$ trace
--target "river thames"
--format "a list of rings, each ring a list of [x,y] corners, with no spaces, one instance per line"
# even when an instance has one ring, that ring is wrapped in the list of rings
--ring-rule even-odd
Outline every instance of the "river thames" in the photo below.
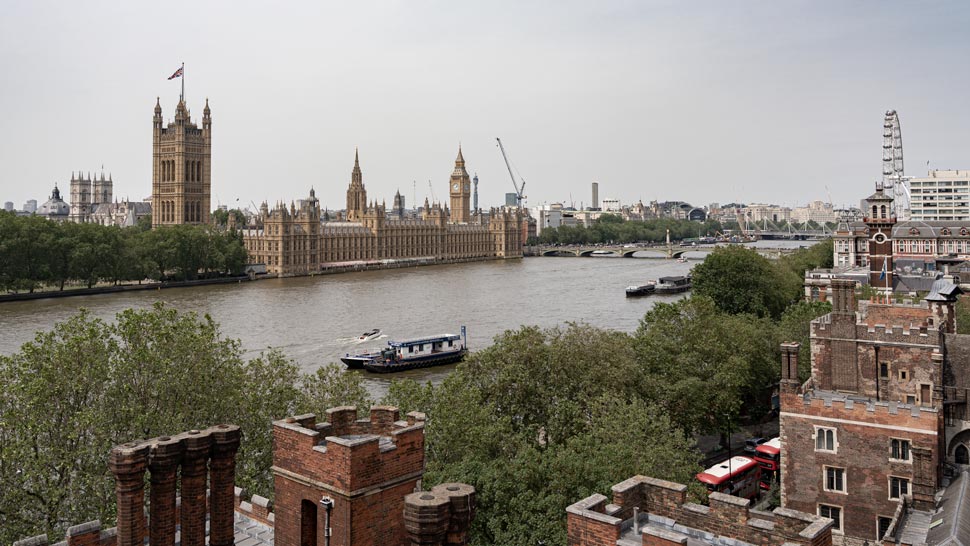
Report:
[[[624,287],[668,275],[684,275],[706,255],[691,251],[686,262],[665,259],[600,257],[592,258],[528,258],[282,279],[268,279],[257,282],[16,302],[0,304],[0,353],[11,354],[41,330],[48,330],[85,307],[92,315],[109,321],[126,308],[146,308],[159,300],[180,310],[208,314],[220,324],[223,335],[240,339],[249,357],[268,347],[278,347],[308,373],[348,353],[385,344],[386,340],[459,332],[462,325],[466,325],[469,347],[473,351],[489,345],[497,334],[526,325],[550,327],[578,321],[598,327],[633,332],[644,314],[657,302],[676,301],[683,294],[626,299]],[[455,365],[387,375],[363,373],[369,391],[377,397],[383,394],[392,378],[406,377],[437,382]],[[359,346],[354,337],[372,328],[381,328],[385,337]]]

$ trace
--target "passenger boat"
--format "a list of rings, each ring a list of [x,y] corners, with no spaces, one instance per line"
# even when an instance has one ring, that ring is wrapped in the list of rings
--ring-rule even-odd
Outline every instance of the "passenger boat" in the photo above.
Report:
[[[656,282],[651,281],[643,285],[631,285],[626,288],[626,297],[636,297],[649,295],[655,292]]]
[[[363,369],[377,373],[387,373],[452,363],[462,360],[467,353],[465,327],[461,326],[461,334],[445,334],[399,341],[388,341],[387,347],[382,350],[371,350],[355,355],[348,354],[340,359],[351,369]]]
[[[361,342],[370,340],[375,339],[381,335],[381,329],[375,329],[362,333],[357,339],[358,342]]]
[[[654,291],[658,294],[668,294],[685,292],[691,289],[691,277],[689,276],[675,276],[661,277],[657,283]]]

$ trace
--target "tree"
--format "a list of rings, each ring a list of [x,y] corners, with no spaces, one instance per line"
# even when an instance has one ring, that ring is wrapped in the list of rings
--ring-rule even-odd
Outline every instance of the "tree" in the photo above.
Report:
[[[785,308],[798,297],[797,286],[793,294],[791,285],[785,283],[786,278],[765,258],[752,249],[737,245],[716,248],[703,262],[693,268],[693,288],[694,294],[712,299],[719,309],[731,314],[748,313],[776,318],[780,317]]]
[[[721,433],[732,423],[737,423],[741,414],[758,416],[768,412],[771,391],[780,373],[778,362],[778,343],[774,325],[770,320],[749,315],[733,315],[720,311],[711,298],[695,295],[674,303],[658,303],[646,314],[634,336],[634,350],[639,368],[636,382],[642,386],[644,399],[655,401],[671,418],[676,425],[689,433]]]
[[[472,355],[438,386],[419,385],[411,381],[394,381],[385,400],[405,411],[417,410],[427,412],[426,439],[427,451],[425,485],[459,480],[474,485],[478,492],[478,512],[472,528],[476,544],[536,544],[539,539],[551,544],[565,543],[565,507],[590,493],[607,491],[611,485],[638,473],[685,482],[699,469],[692,443],[672,422],[664,410],[640,396],[630,336],[571,323],[563,328],[544,330],[531,326],[497,336],[493,345]]]
[[[239,454],[237,483],[265,495],[270,492],[268,469],[271,463],[271,421],[297,411],[299,370],[279,352],[271,351],[244,362],[239,341],[223,338],[213,320],[156,304],[152,309],[123,311],[112,325],[83,313],[55,326],[52,331],[39,333],[15,355],[0,356],[0,372],[6,387],[0,390],[0,484],[0,543],[46,532],[55,538],[62,535],[68,526],[97,518],[109,524],[114,518],[114,481],[105,464],[105,456],[113,445],[230,421],[241,426],[246,437]]]

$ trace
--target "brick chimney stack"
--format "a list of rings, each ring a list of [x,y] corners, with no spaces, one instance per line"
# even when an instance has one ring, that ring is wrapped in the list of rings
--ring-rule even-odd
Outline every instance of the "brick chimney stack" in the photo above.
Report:
[[[467,546],[469,539],[469,532],[475,509],[475,488],[469,485],[458,483],[447,483],[436,486],[429,492],[417,492],[405,496],[404,518],[409,546]]]
[[[182,448],[180,440],[169,437],[161,437],[151,449],[148,466],[151,473],[150,516],[149,538],[151,546],[174,546],[175,542],[176,510],[176,491],[178,467],[182,456]]]
[[[782,391],[794,393],[799,388],[798,365],[798,358],[800,347],[800,343],[781,343],[781,378],[780,387]]]
[[[854,324],[855,316],[855,281],[847,279],[832,279],[831,284],[833,297],[832,302],[833,309],[832,314],[833,321],[840,319],[850,319]]]
[[[238,427],[229,425],[219,425],[213,429],[212,435],[213,441],[212,457],[210,464],[210,546],[232,546],[234,542],[233,516],[234,504],[236,454],[240,446],[241,432]]]
[[[235,501],[234,474],[235,456],[239,446],[241,430],[235,425],[220,425],[202,431],[194,430],[176,435],[120,445],[111,450],[109,466],[116,477],[118,516],[117,528],[118,546],[143,546],[145,537],[144,494],[145,471],[150,471],[151,493],[148,537],[152,546],[171,546],[175,544],[176,522],[180,523],[181,544],[187,546],[206,546],[207,489],[210,463],[212,467],[209,522],[211,546],[232,546],[234,536],[233,513]],[[177,498],[176,485],[179,479],[179,469],[181,478],[181,513],[176,515]]]
[[[109,467],[116,478],[116,488],[118,527],[118,546],[141,546],[144,541],[145,532],[144,499],[144,474],[147,464],[150,445],[133,442],[116,447],[110,452]]]

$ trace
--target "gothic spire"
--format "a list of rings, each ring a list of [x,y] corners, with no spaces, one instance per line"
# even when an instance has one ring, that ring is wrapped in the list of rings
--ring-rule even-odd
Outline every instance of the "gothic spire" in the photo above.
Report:
[[[352,173],[352,178],[351,185],[354,186],[362,185],[362,175],[361,170],[359,164],[359,156],[357,148],[355,146],[355,162],[354,167]]]

